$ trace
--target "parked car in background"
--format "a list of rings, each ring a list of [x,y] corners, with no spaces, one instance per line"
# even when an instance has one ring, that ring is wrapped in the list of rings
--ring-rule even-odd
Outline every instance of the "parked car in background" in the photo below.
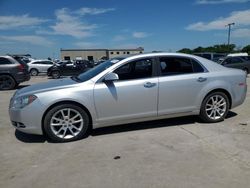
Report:
[[[216,62],[221,58],[226,56],[226,54],[222,53],[215,53],[209,52],[206,52],[202,53],[195,53],[192,55],[196,55],[213,61]]]
[[[250,57],[248,56],[229,56],[225,58],[219,62],[218,63],[226,67],[235,68],[244,70],[247,74],[249,74],[250,68]]]
[[[31,76],[36,76],[40,73],[47,73],[48,68],[49,68],[55,64],[52,61],[48,60],[35,60],[28,63],[29,69],[29,73],[30,71]]]
[[[76,63],[69,61],[65,61],[58,64],[53,65],[52,67],[48,68],[47,73],[48,76],[53,78],[56,79],[60,78],[62,76],[72,76],[77,75],[83,72],[87,69],[87,65],[83,63]]]
[[[85,136],[90,128],[98,128],[113,125],[123,124],[190,115],[199,115],[201,119],[205,122],[213,123],[223,121],[229,110],[243,103],[245,99],[247,90],[246,77],[245,73],[241,70],[227,68],[206,59],[200,57],[178,53],[152,53],[148,54],[135,55],[127,58],[115,58],[105,62],[77,76],[34,85],[20,89],[15,94],[10,101],[9,110],[10,118],[13,126],[22,131],[28,133],[41,135],[46,134],[51,140],[61,142],[77,140]]]
[[[227,55],[228,57],[232,57],[241,56],[241,57],[248,56],[248,53],[244,53],[246,52],[242,53],[232,53]]]
[[[24,62],[19,59],[17,59],[17,60],[10,56],[0,56],[0,90],[6,90],[13,89],[18,86],[21,82],[27,81],[31,78],[30,77],[28,70],[28,66]]]

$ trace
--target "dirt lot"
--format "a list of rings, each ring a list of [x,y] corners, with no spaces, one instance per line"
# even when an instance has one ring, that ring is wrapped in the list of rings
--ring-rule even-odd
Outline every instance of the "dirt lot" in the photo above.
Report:
[[[224,122],[213,124],[206,124],[200,123],[198,117],[188,117],[120,126],[94,130],[88,138],[76,142],[61,144],[49,143],[43,137],[24,134],[17,131],[12,127],[9,121],[8,110],[9,99],[15,91],[0,91],[0,188],[17,188],[79,187],[125,187],[173,187],[222,188],[245,188],[250,186],[250,92],[248,91],[247,98],[244,104],[237,108],[232,110]],[[40,82],[47,81],[47,77],[34,77],[29,82],[23,83],[20,87]],[[248,77],[248,86],[250,82]]]

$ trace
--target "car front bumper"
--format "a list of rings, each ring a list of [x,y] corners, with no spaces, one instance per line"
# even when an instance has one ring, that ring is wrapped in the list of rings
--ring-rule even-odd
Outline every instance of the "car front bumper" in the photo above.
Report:
[[[40,104],[39,100],[35,100],[34,102],[25,107],[21,109],[17,109],[12,107],[9,108],[9,112],[10,120],[13,126],[20,131],[26,133],[32,134],[43,135],[42,126],[42,119],[43,115],[41,110],[39,108]]]

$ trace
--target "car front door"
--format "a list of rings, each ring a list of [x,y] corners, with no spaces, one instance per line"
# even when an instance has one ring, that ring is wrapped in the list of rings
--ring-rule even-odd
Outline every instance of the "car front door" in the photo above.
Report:
[[[158,86],[158,78],[155,72],[155,64],[153,58],[145,58],[143,59],[139,59],[125,64],[114,70],[114,73],[118,74],[119,80],[113,82],[109,82],[101,81],[95,84],[94,91],[94,97],[98,119],[99,122],[116,122],[118,123],[123,122],[127,122],[131,120],[136,119],[150,117],[157,117],[157,108]]]
[[[62,73],[64,76],[68,76],[72,75],[73,71],[74,73],[73,66],[74,66],[72,62],[69,61],[67,62],[66,63],[62,65],[62,70],[61,68]]]
[[[174,57],[176,56],[169,57],[159,57],[159,64],[161,76],[159,78],[159,93],[158,114],[159,116],[164,115],[170,114],[191,112],[197,108],[197,100],[200,93],[207,81],[206,72],[202,66],[199,63],[192,59],[180,57]]]

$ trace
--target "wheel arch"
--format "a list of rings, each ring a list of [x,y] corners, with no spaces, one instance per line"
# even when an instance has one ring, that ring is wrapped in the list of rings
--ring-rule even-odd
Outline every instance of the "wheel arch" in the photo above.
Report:
[[[1,73],[0,72],[0,76],[3,75],[7,75],[11,77],[15,82],[16,85],[17,83],[17,82],[15,78],[12,74],[5,72]]]
[[[87,114],[89,118],[89,124],[90,122],[89,126],[90,124],[89,128],[92,129],[92,121],[93,123],[92,117],[90,112],[85,106],[78,102],[70,100],[66,100],[64,101],[60,101],[53,104],[47,108],[43,114],[41,122],[42,129],[44,136],[46,133],[44,129],[44,120],[46,115],[50,110],[56,106],[63,104],[74,104],[78,106],[84,110]]]
[[[32,67],[33,68],[30,68],[29,72],[31,72],[31,70],[36,70],[38,72],[40,71],[36,68]]]

